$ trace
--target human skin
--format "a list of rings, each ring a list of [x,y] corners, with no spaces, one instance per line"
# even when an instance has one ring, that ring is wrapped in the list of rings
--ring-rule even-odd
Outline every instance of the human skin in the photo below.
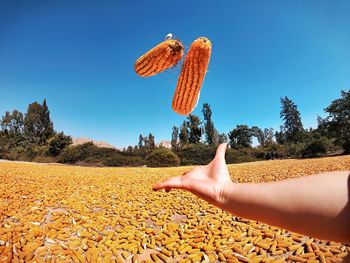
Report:
[[[168,191],[172,189],[178,189],[187,190],[218,207],[238,216],[262,222],[321,239],[337,241],[346,243],[350,243],[350,180],[349,171],[330,172],[314,175],[268,183],[234,183],[231,179],[225,161],[225,153],[227,144],[221,144],[218,148],[215,157],[208,165],[196,167],[180,176],[170,178],[153,186],[154,190],[164,189]]]

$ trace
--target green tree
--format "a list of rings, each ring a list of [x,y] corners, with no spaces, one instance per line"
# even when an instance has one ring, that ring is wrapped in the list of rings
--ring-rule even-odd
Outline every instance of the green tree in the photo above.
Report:
[[[174,126],[173,126],[172,130],[172,134],[171,145],[172,149],[176,150],[178,147],[178,139],[179,131],[178,127]]]
[[[149,135],[145,137],[145,136],[140,135],[139,142],[139,146],[141,145],[140,143],[141,141],[143,146],[140,149],[143,147],[149,149],[154,149],[155,147],[155,137],[151,134],[153,133],[149,133]]]
[[[48,149],[47,151],[49,155],[53,156],[57,156],[67,147],[72,144],[72,140],[71,136],[67,136],[62,132],[55,134],[53,137],[48,140]]]
[[[39,145],[44,145],[49,138],[54,135],[53,124],[50,118],[50,113],[48,109],[46,103],[45,99],[42,106],[36,102],[29,104],[27,112],[24,119],[24,131],[26,136],[30,142]]]
[[[283,130],[283,126],[280,126],[280,131],[276,131],[275,134],[276,141],[277,143],[282,145],[287,143],[287,140],[285,132]]]
[[[256,126],[254,126],[251,128],[252,136],[257,138],[258,142],[260,147],[264,147],[269,144],[273,144],[274,132],[273,128],[266,128],[263,130]]]
[[[149,133],[148,140],[149,144],[149,148],[154,149],[155,147],[155,138],[152,133]]]
[[[267,144],[271,144],[275,141],[273,141],[274,135],[274,129],[272,128],[265,128],[263,132],[264,132],[264,136],[265,140],[264,144],[266,145]]]
[[[202,122],[201,122],[199,117],[195,115],[189,114],[187,118],[187,126],[189,130],[189,140],[188,138],[189,143],[194,143],[192,144],[199,143],[202,135],[202,131],[201,126]]]
[[[41,114],[42,122],[44,129],[44,137],[46,140],[52,136],[53,136],[55,132],[54,133],[53,123],[51,120],[50,116],[50,112],[47,105],[46,100],[45,98],[42,105],[42,112]]]
[[[225,143],[229,142],[228,141],[228,138],[226,134],[225,133],[221,133],[219,134],[218,135],[218,144]]]
[[[133,149],[134,150],[132,146],[128,146],[126,150],[126,152],[130,154],[131,153],[133,153]]]
[[[246,125],[237,125],[234,129],[230,131],[228,135],[229,141],[231,148],[250,147],[251,147],[252,141],[252,132],[250,128]]]
[[[202,111],[204,118],[204,128],[205,138],[205,142],[210,145],[217,145],[218,137],[217,139],[218,135],[217,132],[214,126],[214,124],[211,118],[212,114],[212,111],[209,104],[208,103],[204,103],[203,106]]]
[[[3,136],[3,140],[1,143],[3,148],[11,149],[12,148],[20,146],[24,141],[25,140],[24,133],[24,118],[22,113],[16,110],[12,110],[14,111],[11,113],[7,111],[6,112],[4,116],[3,115],[0,123]]]
[[[341,91],[341,98],[332,101],[330,105],[324,111],[329,114],[327,117],[328,131],[330,135],[335,137],[338,144],[342,146],[346,153],[350,153],[350,90],[348,91]]]
[[[281,131],[284,135],[285,133],[286,142],[295,143],[301,143],[303,140],[304,134],[304,130],[300,115],[300,113],[297,108],[297,105],[291,100],[287,97],[283,97],[285,98],[281,98],[281,109],[280,116],[284,121]]]
[[[260,147],[264,147],[265,143],[265,135],[263,131],[258,127],[256,126],[254,126],[251,128],[251,132],[252,136],[257,138],[258,142]]]
[[[331,138],[332,137],[336,135],[331,133],[329,129],[329,123],[327,119],[328,118],[323,118],[319,116],[317,116],[317,132],[323,136]]]
[[[8,110],[2,118],[1,122],[1,126],[2,130],[6,133],[23,133],[24,127],[24,118],[22,113],[16,110],[12,110],[14,111],[11,114]]]
[[[141,133],[139,136],[138,148],[140,149],[143,148],[144,144],[144,139]]]
[[[189,141],[189,136],[188,132],[187,123],[188,122],[184,121],[180,128],[179,139],[180,145],[183,146],[187,145]]]

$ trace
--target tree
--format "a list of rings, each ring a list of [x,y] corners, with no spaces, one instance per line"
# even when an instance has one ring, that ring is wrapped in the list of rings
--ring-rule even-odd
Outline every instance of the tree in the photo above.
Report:
[[[219,134],[217,130],[215,129],[214,131],[212,143],[212,146],[217,146],[219,143]]]
[[[150,148],[150,144],[149,137],[145,137],[144,135],[143,140],[144,144],[144,148]]]
[[[3,141],[1,142],[2,146],[3,147],[8,149],[16,147],[20,145],[25,140],[24,135],[24,118],[22,113],[16,110],[12,110],[14,111],[11,113],[7,111],[6,112],[4,116],[3,115],[0,123],[3,136]]]
[[[350,90],[348,91],[341,91],[341,98],[332,101],[330,105],[324,111],[330,115],[326,117],[327,122],[329,129],[329,133],[336,138],[336,142],[343,147],[346,153],[350,153]]]
[[[63,150],[71,144],[72,144],[72,140],[71,136],[66,136],[63,132],[59,132],[61,133],[58,133],[48,140],[48,149],[47,151],[49,155],[54,156],[58,156],[62,151]]]
[[[283,131],[283,126],[280,126],[280,131],[276,131],[275,134],[276,141],[278,144],[282,144],[282,145],[287,143],[287,140],[286,135]]]
[[[45,144],[50,137],[54,135],[53,124],[50,118],[50,113],[48,109],[46,103],[45,99],[42,106],[36,102],[29,104],[27,112],[24,119],[24,131],[26,136],[29,140],[32,143],[40,145]]]
[[[260,147],[264,147],[265,145],[273,143],[274,132],[273,128],[266,128],[263,130],[256,126],[254,126],[251,128],[252,134],[252,136],[256,137],[258,141]]]
[[[265,128],[263,132],[264,132],[264,136],[265,140],[264,144],[266,145],[267,144],[271,144],[273,143],[274,133],[274,129],[272,128]]]
[[[229,143],[231,147],[231,148],[250,147],[251,147],[252,141],[252,132],[250,128],[246,125],[237,125],[236,128],[235,128],[229,132],[228,136],[230,141]]]
[[[229,142],[228,141],[228,138],[226,134],[224,133],[220,133],[222,134],[218,134],[218,144],[225,143]]]
[[[328,122],[327,118],[323,118],[319,116],[317,116],[317,123],[318,123],[317,127],[317,131],[320,135],[331,138],[332,137],[336,135],[331,133],[329,129],[329,120]]]
[[[144,144],[144,140],[142,134],[140,134],[139,137],[138,147],[139,149],[143,148]]]
[[[284,121],[284,125],[283,125],[281,130],[285,135],[286,141],[288,142],[295,143],[299,143],[303,141],[303,137],[304,133],[303,124],[302,125],[300,114],[295,103],[287,97],[283,97],[285,98],[281,98],[281,109],[280,116]]]
[[[1,121],[1,126],[3,131],[8,134],[9,133],[14,133],[12,134],[19,133],[23,133],[24,127],[24,118],[22,113],[16,110],[12,110],[14,111],[11,113],[7,111],[6,112]]]
[[[217,138],[214,137],[217,136],[217,132],[214,126],[214,124],[211,118],[212,114],[212,112],[209,104],[208,103],[204,103],[203,106],[202,111],[204,118],[204,124],[205,140],[207,144],[212,145],[217,145]]]
[[[180,132],[179,137],[180,145],[183,146],[188,144],[189,140],[189,136],[188,132],[187,123],[188,122],[184,121],[180,128]]]
[[[151,134],[153,133],[149,133],[149,136],[145,137],[140,134],[139,138],[139,142],[138,144],[140,149],[143,148],[151,149],[155,148],[155,137]]]
[[[133,148],[132,146],[128,146],[126,150],[127,153],[132,153],[134,149]]]
[[[50,112],[47,105],[46,100],[47,99],[44,99],[42,107],[42,111],[41,115],[43,127],[44,127],[44,137],[46,140],[52,136],[54,135],[53,123],[50,118]]]
[[[256,137],[258,141],[260,147],[264,147],[265,143],[265,135],[263,131],[258,127],[257,126],[253,126],[251,129],[251,132],[252,136]]]
[[[176,150],[178,147],[178,137],[179,131],[178,127],[174,126],[173,126],[172,130],[172,134],[171,145],[172,149]]]
[[[194,143],[199,143],[202,135],[202,131],[201,126],[202,122],[200,121],[199,117],[195,115],[189,114],[187,118],[187,126],[189,130],[189,137],[188,142],[191,143],[196,144]]]
[[[148,139],[149,143],[149,148],[154,149],[155,147],[155,137],[151,134],[153,133],[149,133]]]

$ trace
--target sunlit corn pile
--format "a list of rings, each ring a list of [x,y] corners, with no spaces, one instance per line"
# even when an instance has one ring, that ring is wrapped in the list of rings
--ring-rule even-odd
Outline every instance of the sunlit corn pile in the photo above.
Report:
[[[350,247],[340,243],[326,241],[304,236],[260,223],[235,217],[212,206],[189,193],[180,191],[154,192],[151,188],[152,184],[168,177],[182,174],[190,167],[170,168],[93,168],[53,165],[45,165],[2,162],[0,167],[0,262],[185,262],[341,262],[349,253]],[[350,169],[350,156],[305,160],[295,160],[271,161],[234,165],[230,165],[229,169],[233,179],[238,182],[262,182],[278,180],[326,171]]]

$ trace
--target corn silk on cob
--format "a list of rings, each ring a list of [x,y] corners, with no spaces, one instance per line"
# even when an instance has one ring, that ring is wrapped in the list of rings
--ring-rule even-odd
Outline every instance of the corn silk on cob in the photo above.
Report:
[[[206,73],[210,58],[212,46],[210,40],[204,37],[200,37],[193,42],[185,58],[183,66],[178,80],[176,90],[172,102],[172,107],[175,112],[182,115],[186,115],[192,112],[196,106],[198,101],[202,84]]]

